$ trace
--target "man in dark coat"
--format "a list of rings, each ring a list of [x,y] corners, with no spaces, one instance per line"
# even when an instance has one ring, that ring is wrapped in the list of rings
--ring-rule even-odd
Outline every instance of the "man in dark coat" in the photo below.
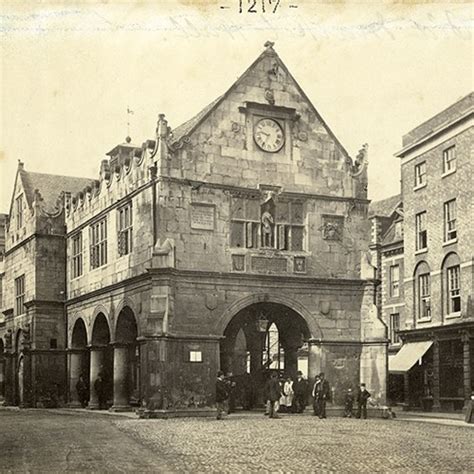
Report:
[[[281,387],[278,378],[277,373],[273,372],[270,378],[267,382],[266,391],[270,404],[269,417],[272,418],[280,418],[276,413],[276,404],[279,400],[281,396]]]
[[[226,377],[225,380],[228,386],[228,414],[234,413],[235,412],[236,404],[236,390],[237,384],[232,372],[228,372]]]
[[[100,410],[104,410],[107,409],[107,387],[106,382],[102,373],[99,373],[98,377],[97,378],[94,383],[94,388],[96,392],[98,400]]]
[[[216,400],[217,414],[216,419],[218,420],[222,419],[223,413],[227,413],[227,402],[229,395],[229,386],[227,382],[224,377],[224,372],[219,370],[217,374],[216,387]]]
[[[79,401],[83,409],[87,406],[87,405],[89,397],[88,394],[88,388],[83,375],[81,374],[76,384],[76,389]]]
[[[357,396],[358,411],[357,412],[357,418],[361,418],[366,419],[367,417],[367,402],[371,395],[366,389],[365,384],[366,383],[361,383]]]
[[[319,383],[315,388],[315,392],[316,400],[318,415],[320,419],[326,418],[326,403],[330,396],[330,391],[329,382],[325,378],[325,374],[321,373],[319,377],[320,379]]]
[[[297,377],[293,384],[294,396],[294,405],[296,413],[303,413],[306,405],[307,394],[308,388],[308,382],[304,379],[301,371],[297,371]]]

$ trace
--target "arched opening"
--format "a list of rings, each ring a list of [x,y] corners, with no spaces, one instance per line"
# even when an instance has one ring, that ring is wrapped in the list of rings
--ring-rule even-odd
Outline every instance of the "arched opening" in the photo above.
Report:
[[[424,261],[420,261],[417,265],[414,272],[414,281],[413,279],[414,289],[413,293],[414,297],[414,313],[416,316],[417,320],[427,320],[431,319],[431,274],[429,265]]]
[[[87,333],[85,324],[81,317],[74,324],[69,351],[68,367],[69,371],[69,403],[71,407],[86,407],[90,398],[90,355],[87,346]]]
[[[115,333],[114,350],[114,400],[113,409],[120,410],[139,403],[140,395],[140,384],[139,365],[140,355],[139,346],[137,343],[138,330],[136,320],[133,311],[127,306],[120,311],[117,320],[117,324]]]
[[[251,407],[263,404],[263,389],[268,378],[272,372],[277,372],[280,377],[295,377],[299,369],[307,376],[308,364],[308,351],[307,342],[311,337],[309,328],[303,317],[294,310],[282,304],[269,302],[260,302],[252,304],[238,311],[228,324],[224,331],[225,337],[221,343],[220,352],[221,369],[227,374],[231,373],[237,385],[236,404],[245,407]]]
[[[443,315],[446,317],[453,317],[461,315],[461,290],[461,270],[459,256],[453,252],[446,256],[442,264],[442,297]]]
[[[73,330],[71,341],[71,348],[76,349],[81,349],[86,348],[87,344],[87,333],[84,321],[80,317],[75,323]]]
[[[99,313],[95,319],[92,331],[90,357],[90,398],[89,407],[94,409],[99,408],[105,409],[111,405],[113,398],[113,349],[110,343],[110,331],[108,321],[103,313]]]

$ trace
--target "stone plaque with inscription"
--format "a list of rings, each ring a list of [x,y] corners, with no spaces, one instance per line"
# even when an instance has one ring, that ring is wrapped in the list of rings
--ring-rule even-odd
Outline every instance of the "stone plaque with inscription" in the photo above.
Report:
[[[287,273],[287,259],[285,258],[259,257],[255,256],[251,258],[251,264],[252,270],[259,272],[266,273]]]
[[[195,229],[206,230],[214,230],[215,212],[215,207],[213,204],[201,203],[191,203],[191,228]]]

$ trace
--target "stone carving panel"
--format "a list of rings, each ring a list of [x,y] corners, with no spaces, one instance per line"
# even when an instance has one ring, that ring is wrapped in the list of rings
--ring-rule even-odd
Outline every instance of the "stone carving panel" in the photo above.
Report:
[[[215,207],[213,204],[205,203],[192,203],[191,208],[191,228],[195,229],[204,230],[214,230],[215,226]]]
[[[251,259],[251,266],[253,271],[265,273],[287,273],[287,259],[285,258],[261,257],[259,256],[253,256]]]

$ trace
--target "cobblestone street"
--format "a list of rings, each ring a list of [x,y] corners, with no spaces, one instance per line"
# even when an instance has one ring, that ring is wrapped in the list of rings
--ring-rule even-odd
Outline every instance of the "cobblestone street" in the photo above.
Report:
[[[122,471],[199,472],[274,471],[297,472],[322,471],[368,472],[373,471],[474,471],[474,430],[469,426],[451,426],[446,424],[398,420],[364,420],[333,418],[322,420],[308,416],[284,416],[278,420],[271,420],[258,413],[233,415],[222,421],[206,419],[139,420],[121,416],[32,410],[20,411],[0,410],[1,444],[0,471]]]

